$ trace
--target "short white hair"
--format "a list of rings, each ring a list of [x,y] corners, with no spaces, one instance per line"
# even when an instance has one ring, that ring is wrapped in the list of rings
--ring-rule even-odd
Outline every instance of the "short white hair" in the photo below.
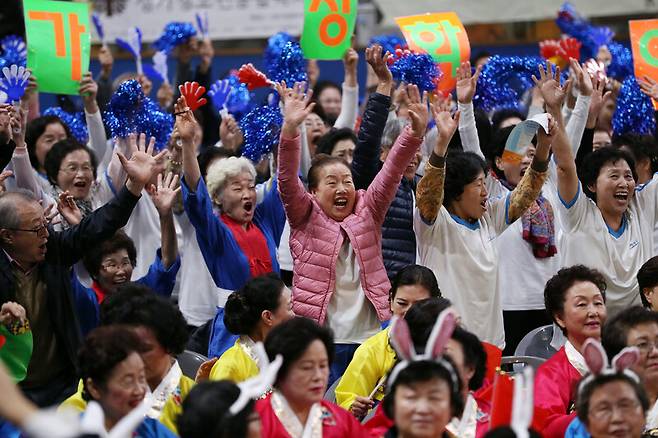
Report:
[[[224,189],[228,179],[238,176],[245,172],[249,173],[255,182],[256,176],[256,171],[251,161],[244,157],[229,157],[214,161],[207,171],[206,183],[211,199],[216,200]]]

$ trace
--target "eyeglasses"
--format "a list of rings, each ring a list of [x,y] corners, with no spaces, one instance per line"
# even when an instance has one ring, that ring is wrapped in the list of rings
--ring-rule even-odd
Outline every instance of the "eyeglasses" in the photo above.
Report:
[[[642,341],[634,345],[633,346],[637,347],[640,351],[641,353],[646,354],[650,352],[654,348],[658,349],[658,339],[657,339],[652,342],[650,341]]]
[[[44,233],[47,229],[47,223],[43,223],[43,224],[36,228],[32,229],[11,228],[6,228],[9,230],[13,231],[17,231],[33,233],[37,235],[41,234],[42,235],[46,233]]]
[[[590,409],[589,414],[593,419],[602,421],[610,419],[615,410],[619,411],[624,416],[630,415],[635,413],[640,405],[638,401],[626,399],[613,404],[605,403]]]
[[[59,169],[61,170],[59,171],[66,173],[70,175],[74,175],[78,173],[80,171],[84,174],[92,174],[93,172],[93,168],[91,165],[87,164],[80,166],[74,165],[72,164],[67,166]]]
[[[101,266],[103,269],[109,273],[114,273],[120,270],[121,269],[125,270],[133,267],[131,261],[126,259],[117,264],[117,263],[113,261],[102,263]]]

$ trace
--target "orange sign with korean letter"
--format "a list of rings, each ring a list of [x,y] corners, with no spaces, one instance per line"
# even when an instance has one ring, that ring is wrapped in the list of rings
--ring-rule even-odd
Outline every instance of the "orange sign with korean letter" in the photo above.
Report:
[[[638,80],[644,78],[645,76],[658,81],[658,19],[652,19],[650,20],[633,20],[629,21],[630,40],[631,39],[635,75]],[[658,110],[658,102],[653,100],[654,108]]]
[[[439,65],[444,75],[438,85],[438,90],[446,94],[452,91],[456,85],[456,72],[461,62],[466,61],[470,58],[470,45],[466,31],[455,12],[445,12],[403,17],[399,17],[395,19],[403,34],[408,45],[411,50],[429,54]]]

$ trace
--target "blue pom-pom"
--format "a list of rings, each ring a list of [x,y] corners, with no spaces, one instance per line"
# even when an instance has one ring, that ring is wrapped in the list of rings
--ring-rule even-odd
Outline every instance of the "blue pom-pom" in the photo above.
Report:
[[[271,64],[267,66],[267,75],[269,79],[275,82],[285,81],[290,86],[296,82],[306,82],[308,78],[306,70],[306,62],[301,48],[298,42],[293,40],[285,43],[282,48],[280,54],[277,58],[273,59]]]
[[[240,82],[236,75],[231,74],[228,78],[232,91],[227,100],[226,105],[229,112],[238,120],[252,109],[253,103],[253,95],[248,89],[246,85]]]
[[[259,162],[263,155],[270,153],[279,141],[280,132],[283,121],[283,117],[278,107],[266,106],[262,106],[254,109],[244,116],[239,123],[244,138],[244,142],[242,148],[242,155],[248,158],[255,163]]]
[[[373,37],[369,42],[368,45],[370,47],[374,45],[380,45],[383,49],[383,54],[388,53],[395,54],[396,49],[407,49],[407,45],[405,40],[397,35],[393,34],[388,35],[381,35]]]
[[[25,67],[27,60],[27,47],[25,41],[20,36],[14,35],[9,35],[0,40],[0,46],[2,49],[2,58],[4,61],[2,66],[16,65]]]
[[[278,63],[284,48],[287,43],[297,41],[291,35],[285,32],[280,32],[268,38],[267,45],[264,51],[263,58],[264,70],[268,77],[271,77]]]
[[[163,34],[151,45],[157,50],[169,53],[177,46],[196,36],[197,32],[193,24],[185,22],[171,22],[166,25]]]
[[[438,82],[443,74],[429,54],[421,54],[408,51],[397,50],[396,57],[390,67],[390,71],[395,79],[406,83],[416,85],[420,91],[431,91],[435,90]]]
[[[88,140],[88,132],[83,112],[73,113],[69,113],[65,111],[60,107],[50,107],[43,112],[43,116],[57,116],[68,128],[74,138],[80,143],[86,145]]]
[[[113,137],[125,138],[132,133],[142,133],[156,138],[156,148],[159,150],[166,146],[173,129],[173,118],[170,114],[162,112],[157,104],[143,94],[140,84],[135,80],[130,80],[122,83],[111,98],[104,115],[105,122]]]
[[[653,135],[655,131],[655,126],[654,109],[650,98],[642,92],[634,76],[630,75],[623,83],[617,101],[617,106],[612,121],[613,131],[615,136],[632,133],[644,135]]]
[[[611,64],[607,67],[606,72],[608,76],[622,82],[628,77],[634,75],[632,51],[620,43],[612,41],[607,46],[612,56]]]
[[[484,66],[478,80],[477,92],[474,98],[474,105],[488,112],[494,110],[502,108],[510,108],[521,109],[520,101],[524,93],[533,86],[532,75],[538,75],[538,65],[546,63],[541,57],[521,57],[517,56],[505,57],[494,54]]]

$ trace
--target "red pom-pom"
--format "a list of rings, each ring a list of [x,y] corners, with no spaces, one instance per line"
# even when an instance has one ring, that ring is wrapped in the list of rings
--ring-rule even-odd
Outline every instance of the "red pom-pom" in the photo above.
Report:
[[[237,74],[238,78],[240,82],[246,84],[250,91],[258,88],[267,87],[271,85],[271,81],[269,81],[266,75],[262,72],[258,70],[250,63],[240,67]]]
[[[185,97],[188,107],[193,111],[206,104],[208,99],[202,97],[206,90],[203,86],[196,82],[189,82],[189,81],[179,86],[179,90],[181,95]]]

